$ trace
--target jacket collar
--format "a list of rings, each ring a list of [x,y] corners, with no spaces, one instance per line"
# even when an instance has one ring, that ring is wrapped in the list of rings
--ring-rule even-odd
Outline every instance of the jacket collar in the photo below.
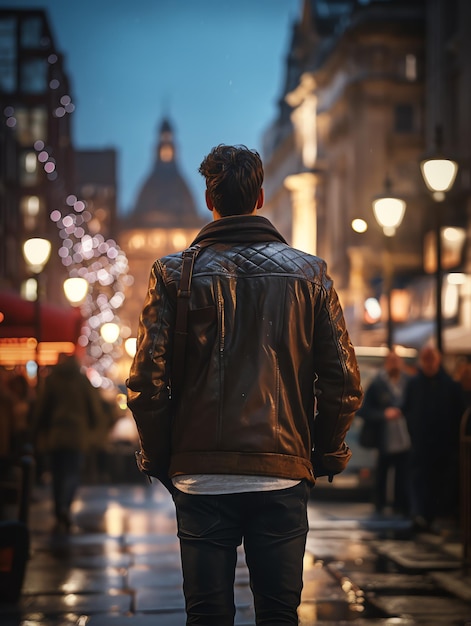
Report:
[[[240,244],[258,242],[279,241],[277,242],[287,243],[283,237],[266,217],[258,216],[238,215],[222,218],[211,222],[202,228],[194,240],[191,245],[199,245],[205,247],[212,244],[219,243],[225,243]]]

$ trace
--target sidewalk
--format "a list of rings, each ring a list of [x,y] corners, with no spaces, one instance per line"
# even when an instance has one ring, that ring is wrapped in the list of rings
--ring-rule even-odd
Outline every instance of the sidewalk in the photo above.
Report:
[[[185,618],[178,544],[173,504],[166,491],[158,485],[148,486],[144,483],[135,485],[83,487],[73,510],[76,524],[70,535],[54,535],[50,494],[46,488],[37,489],[30,513],[31,541],[32,547],[21,598],[16,605],[0,604],[0,623],[4,626],[125,626],[184,626]],[[408,521],[372,518],[370,505],[364,503],[316,502],[314,489],[309,507],[310,531],[308,536],[302,602],[299,612],[301,626],[366,625],[373,626],[471,626],[471,578],[463,573],[460,560],[461,546],[453,534],[422,534],[412,538]],[[247,572],[241,551],[236,578],[236,626],[254,626],[254,616]]]

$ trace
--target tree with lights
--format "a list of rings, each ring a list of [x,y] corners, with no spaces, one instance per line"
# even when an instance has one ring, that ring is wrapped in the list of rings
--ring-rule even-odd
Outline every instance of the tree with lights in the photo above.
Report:
[[[63,212],[56,210],[52,211],[50,218],[57,225],[62,244],[58,252],[64,266],[68,269],[70,277],[80,277],[85,279],[90,286],[87,296],[81,307],[82,313],[85,320],[78,342],[81,347],[85,349],[89,359],[89,375],[93,384],[103,388],[113,386],[113,382],[107,375],[112,374],[116,362],[122,354],[122,343],[130,334],[125,327],[121,328],[118,312],[124,302],[126,287],[132,283],[132,278],[128,273],[128,262],[125,254],[113,239],[107,239],[100,233],[92,233],[88,226],[93,216],[87,209],[86,203],[78,199],[73,195],[69,195],[66,200],[67,209]],[[105,339],[100,331],[105,324],[115,324],[120,332],[115,341],[110,342]]]

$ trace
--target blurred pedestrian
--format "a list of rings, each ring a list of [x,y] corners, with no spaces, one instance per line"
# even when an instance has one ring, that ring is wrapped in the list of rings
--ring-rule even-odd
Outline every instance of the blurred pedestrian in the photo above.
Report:
[[[464,395],[465,403],[467,407],[471,408],[471,362],[467,360],[462,360],[459,364],[455,372],[454,378],[459,382],[463,390]]]
[[[13,404],[14,423],[12,447],[15,454],[21,455],[32,442],[32,411],[34,403],[33,394],[32,390],[25,375],[21,374],[16,374],[8,379],[8,388],[10,392]]]
[[[14,437],[14,422],[13,399],[12,395],[8,387],[8,376],[4,369],[0,367],[0,478],[2,478],[6,469],[11,464],[12,450],[12,445]]]
[[[410,441],[407,426],[401,408],[405,386],[410,376],[405,373],[403,360],[393,349],[386,356],[382,367],[372,380],[365,392],[363,404],[358,414],[365,422],[365,426],[371,429],[375,434],[377,453],[373,499],[376,513],[383,514],[388,503],[388,487],[392,483],[392,508],[394,513],[405,516],[409,515],[409,493],[408,476]]]
[[[12,395],[8,387],[8,375],[4,369],[0,367],[0,482],[8,481],[14,461],[13,449],[14,435],[14,404]],[[3,502],[0,502],[0,519],[3,507]]]
[[[101,402],[97,391],[91,384],[85,374],[81,372],[79,364],[75,357],[61,354],[56,365],[51,370],[40,388],[34,413],[34,439],[39,453],[43,452],[48,455],[52,477],[53,496],[57,530],[68,531],[71,525],[71,506],[81,479],[81,474],[86,454],[91,448],[94,442],[94,432],[103,419]]]
[[[154,263],[139,327],[137,350],[128,379],[128,403],[136,421],[142,450],[138,457],[141,470],[157,478],[170,490],[176,506],[188,624],[227,626],[234,624],[234,580],[238,545],[244,544],[258,624],[298,624],[297,609],[301,598],[303,562],[307,529],[307,500],[316,477],[338,474],[352,456],[344,440],[362,396],[358,367],[337,296],[323,260],[291,248],[268,220],[256,214],[263,204],[263,167],[258,153],[243,146],[218,146],[203,160],[199,171],[206,179],[206,202],[214,220],[202,229],[187,252],[170,255]],[[171,356],[183,329],[176,327],[177,290],[187,291],[181,258],[190,259],[193,250],[201,251],[194,261],[188,316],[186,361],[175,367]],[[318,375],[318,414],[315,420],[313,387]],[[178,373],[185,372],[182,383],[175,389]],[[174,407],[168,388],[178,401]]]
[[[462,387],[444,369],[440,352],[434,347],[426,346],[420,350],[418,373],[408,381],[404,393],[403,412],[406,418],[411,439],[411,510],[416,530],[429,530],[437,518],[450,518],[455,521],[458,514],[459,494],[459,424],[465,408]]]

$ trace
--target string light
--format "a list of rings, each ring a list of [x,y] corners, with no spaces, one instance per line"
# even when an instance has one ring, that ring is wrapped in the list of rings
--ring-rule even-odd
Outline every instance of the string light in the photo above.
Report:
[[[56,223],[62,242],[59,253],[62,262],[69,270],[69,276],[76,275],[85,279],[91,285],[90,292],[81,307],[88,328],[83,328],[79,340],[79,345],[86,347],[89,354],[95,362],[93,369],[92,383],[102,387],[109,387],[113,385],[107,375],[117,359],[122,355],[122,341],[119,337],[113,344],[106,343],[98,330],[105,324],[119,324],[118,311],[124,303],[126,287],[133,281],[128,274],[128,262],[124,253],[113,239],[105,239],[101,233],[92,234],[88,231],[87,224],[92,217],[86,203],[71,195],[66,198],[67,212],[64,216],[56,211],[51,212],[51,220]]]

